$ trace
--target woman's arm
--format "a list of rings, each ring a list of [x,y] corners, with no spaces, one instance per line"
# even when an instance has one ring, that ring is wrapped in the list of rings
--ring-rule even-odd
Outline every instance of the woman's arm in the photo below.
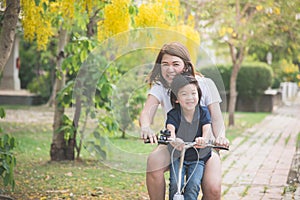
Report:
[[[228,147],[229,145],[229,141],[226,137],[225,132],[225,126],[222,114],[219,103],[217,102],[208,105],[208,107],[211,117],[212,125],[212,132],[216,140],[216,144],[222,146]]]
[[[152,124],[155,114],[160,103],[154,95],[149,94],[146,101],[143,109],[140,116],[139,120],[139,124],[141,128],[141,138],[145,140],[145,139],[149,138],[151,143],[157,143],[157,139],[155,133],[151,130],[150,125]]]
[[[208,142],[212,137],[212,128],[211,124],[206,124],[202,126],[202,136],[205,140],[205,142]]]

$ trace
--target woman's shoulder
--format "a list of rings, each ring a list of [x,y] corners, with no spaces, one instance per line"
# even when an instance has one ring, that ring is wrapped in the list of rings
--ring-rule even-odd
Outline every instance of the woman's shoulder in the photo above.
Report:
[[[155,83],[151,86],[150,91],[159,91],[159,92],[167,90],[168,89],[164,87],[163,84],[159,83],[161,82],[157,82]]]
[[[210,78],[204,76],[196,75],[195,77],[198,82],[205,83],[207,82],[211,83],[212,82],[213,84],[213,80]]]

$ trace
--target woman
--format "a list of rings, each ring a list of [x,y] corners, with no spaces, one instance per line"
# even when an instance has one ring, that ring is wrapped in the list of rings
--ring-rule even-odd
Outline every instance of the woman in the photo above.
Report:
[[[225,128],[220,106],[221,99],[215,85],[211,80],[200,75],[196,75],[194,67],[191,61],[189,53],[185,46],[177,42],[173,42],[164,45],[158,55],[154,66],[149,77],[149,83],[151,87],[145,104],[140,116],[141,138],[145,139],[149,138],[151,143],[157,143],[157,139],[150,127],[156,112],[159,105],[161,105],[166,115],[167,112],[171,110],[172,106],[170,101],[169,88],[175,75],[185,72],[188,72],[195,76],[202,91],[202,96],[200,104],[208,107],[211,116],[213,132],[217,145],[228,147],[229,143],[225,136]],[[166,186],[164,176],[164,172],[167,171],[170,163],[170,157],[166,146],[162,145],[158,145],[156,149],[149,154],[147,162],[146,182],[149,195],[151,200],[161,200],[165,199],[165,190]],[[218,153],[213,152],[211,158],[207,161],[202,184],[203,199],[221,199],[221,162]]]

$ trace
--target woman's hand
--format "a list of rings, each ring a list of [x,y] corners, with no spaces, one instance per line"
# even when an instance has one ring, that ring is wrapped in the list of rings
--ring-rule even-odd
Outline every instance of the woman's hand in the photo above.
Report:
[[[151,144],[159,142],[157,141],[157,137],[152,129],[148,126],[144,127],[141,127],[141,138],[144,140],[150,139],[149,140]]]
[[[215,145],[218,146],[222,146],[228,148],[229,148],[230,143],[228,139],[225,137],[217,137],[215,141]]]

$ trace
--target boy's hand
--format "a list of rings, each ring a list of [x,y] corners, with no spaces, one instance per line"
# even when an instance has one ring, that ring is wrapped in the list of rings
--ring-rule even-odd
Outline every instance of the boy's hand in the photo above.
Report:
[[[171,145],[178,150],[181,151],[183,150],[185,144],[183,140],[180,138],[176,138],[171,141],[170,142]]]
[[[196,148],[205,148],[206,146],[206,141],[204,137],[198,137],[195,139],[196,145],[195,144]]]

